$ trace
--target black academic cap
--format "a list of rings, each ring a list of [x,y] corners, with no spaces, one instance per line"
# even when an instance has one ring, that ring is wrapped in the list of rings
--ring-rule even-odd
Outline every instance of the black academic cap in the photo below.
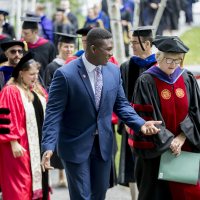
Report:
[[[56,8],[56,11],[59,12],[65,12],[65,9],[61,8],[57,7],[59,8]]]
[[[154,36],[153,35],[152,31],[155,29],[153,26],[142,26],[140,27],[136,28],[138,29],[133,30],[133,36],[150,37]]]
[[[26,11],[25,16],[28,17],[37,17],[35,18],[39,17],[35,12],[31,11]]]
[[[88,33],[93,27],[89,26],[87,27],[85,27],[77,30],[76,33],[77,34],[84,36],[86,36]]]
[[[137,29],[133,30],[133,34],[131,35],[136,36],[137,36],[141,47],[143,51],[145,51],[144,46],[143,48],[142,42],[140,37],[153,37],[153,32],[151,31],[155,28],[152,26],[143,26],[139,27]]]
[[[9,48],[13,46],[17,46],[16,45],[23,47],[21,48],[24,48],[24,43],[22,41],[14,40],[9,40],[9,41],[1,43],[0,46],[1,48],[4,52]]]
[[[180,53],[187,53],[189,50],[189,48],[182,42],[178,36],[156,36],[155,41],[154,39],[153,43],[157,48],[158,49],[163,52],[167,52]]]
[[[9,12],[5,10],[1,9],[0,10],[0,14],[5,15],[3,16],[8,16],[9,14]]]
[[[77,38],[79,37],[76,35],[62,33],[56,32],[54,33],[58,38],[58,42],[70,43],[74,43],[75,45],[76,39]]]
[[[21,21],[23,21],[22,28],[23,29],[38,29],[38,24],[41,20],[40,21],[40,17],[21,17]]]
[[[34,59],[34,54],[33,52],[29,52],[23,56],[19,62],[14,68],[13,72],[12,73],[12,77],[17,78],[19,74],[19,71],[23,70],[24,66],[24,64],[28,62],[29,60]]]

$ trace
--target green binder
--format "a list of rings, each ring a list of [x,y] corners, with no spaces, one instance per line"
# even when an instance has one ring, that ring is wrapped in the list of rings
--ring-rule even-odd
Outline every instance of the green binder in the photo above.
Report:
[[[195,153],[183,151],[180,152],[182,153],[178,156],[173,155],[171,151],[169,150],[162,154],[160,162],[159,172],[158,175],[158,179],[163,180],[190,184],[197,185],[198,177],[199,179],[200,161],[200,153]]]

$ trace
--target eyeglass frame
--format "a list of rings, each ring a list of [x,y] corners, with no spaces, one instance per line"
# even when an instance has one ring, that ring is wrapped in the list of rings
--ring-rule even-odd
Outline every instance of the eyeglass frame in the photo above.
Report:
[[[164,57],[166,64],[172,64],[173,63],[179,65],[177,64],[182,64],[180,63],[184,60],[182,59],[176,59]],[[172,61],[169,61],[170,60]],[[177,61],[178,61],[178,62],[177,63]],[[180,61],[181,62],[179,62],[179,61]]]
[[[25,52],[21,49],[13,49],[9,50],[9,54],[10,53],[13,55],[17,53],[18,51],[18,54],[22,54],[21,55]]]

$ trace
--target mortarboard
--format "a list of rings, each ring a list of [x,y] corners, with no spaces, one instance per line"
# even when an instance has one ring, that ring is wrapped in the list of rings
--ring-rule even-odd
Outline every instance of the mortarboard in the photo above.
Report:
[[[77,30],[76,33],[77,34],[84,36],[86,36],[88,33],[93,27],[89,26],[87,27],[85,27]]]
[[[153,37],[153,33],[152,30],[155,29],[153,26],[143,26],[139,27],[137,29],[133,30],[133,34],[131,35],[136,36],[137,36],[141,47],[144,52],[145,50],[142,44],[140,36],[141,37]]]
[[[38,28],[38,24],[41,20],[40,21],[40,17],[21,17],[21,21],[23,21],[22,28],[23,29],[37,29]]]
[[[79,37],[76,35],[62,33],[56,32],[54,33],[58,38],[58,42],[70,43],[74,43],[75,45],[76,41],[76,37],[77,38]]]
[[[5,10],[1,9],[0,10],[0,14],[5,15],[3,16],[8,16],[9,14],[9,12]]]
[[[59,12],[63,12],[64,14],[65,10],[66,9],[60,8],[59,7],[55,9],[57,10],[55,11]]]
[[[21,48],[24,48],[24,43],[22,41],[14,40],[9,40],[9,41],[1,43],[1,45],[0,45],[2,50],[5,52],[7,49],[13,46],[17,46],[16,45],[23,47]]]
[[[187,53],[189,50],[189,48],[182,42],[178,36],[156,36],[155,41],[154,39],[153,43],[157,48],[158,49],[163,52],[167,52],[182,53]]]
[[[26,11],[25,16],[28,17],[33,17],[38,18],[39,17],[35,12],[31,11]]]
[[[24,55],[16,66],[16,68],[15,66],[12,74],[12,77],[17,78],[19,74],[19,71],[23,70],[24,66],[24,64],[28,62],[30,60],[34,59],[34,53],[32,52],[28,52],[28,53]]]

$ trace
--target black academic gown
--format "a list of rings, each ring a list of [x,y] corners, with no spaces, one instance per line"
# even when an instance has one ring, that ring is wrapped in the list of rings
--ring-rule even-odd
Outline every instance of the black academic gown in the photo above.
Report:
[[[14,39],[15,38],[15,34],[14,27],[8,23],[6,22],[5,22],[2,27],[3,31],[2,29],[2,33],[9,36],[9,37]]]
[[[129,102],[131,102],[135,85],[135,83],[137,79],[140,75],[141,74],[148,69],[153,65],[156,64],[155,56],[154,54],[149,57],[148,57],[150,61],[146,63],[141,62],[145,65],[142,67],[139,63],[137,59],[140,59],[140,61],[144,61],[144,60],[134,56],[135,59],[131,59],[123,63],[120,68],[123,82],[123,88],[125,92],[126,97],[127,97]],[[125,130],[123,122],[119,122],[119,126],[118,131],[122,136],[121,143],[120,161],[119,170],[118,183],[122,185],[128,186],[129,182],[135,182],[134,173],[134,158],[131,152],[131,150],[128,144],[128,135],[126,131]]]
[[[58,64],[58,60],[62,60],[60,59],[55,59],[50,63],[48,64],[45,70],[44,79],[45,86],[47,90],[48,91],[53,78],[54,73],[58,68],[62,66],[61,62],[59,63]],[[56,169],[64,169],[63,165],[59,157],[58,156],[57,151],[54,151],[53,156],[51,158],[51,165]],[[64,65],[64,60],[62,61],[63,63]]]
[[[45,87],[48,89],[49,88],[53,78],[54,73],[58,68],[62,66],[62,65],[54,60],[55,61],[53,61],[47,65],[46,69],[45,70],[44,77],[44,81]]]
[[[40,63],[41,65],[40,71],[40,75],[42,79],[43,80],[46,67],[49,63],[53,61],[53,60],[56,56],[56,50],[54,44],[49,41],[43,38],[39,38],[39,40],[34,44],[32,44],[28,43],[28,47],[29,51],[33,52],[34,54],[34,59]]]
[[[41,143],[42,137],[42,127],[44,119],[44,115],[42,105],[39,98],[35,92],[32,92],[34,96],[34,99],[33,104],[35,112],[37,125],[38,129],[38,134],[40,145]],[[43,198],[40,200],[48,200],[49,198],[49,192],[50,190],[49,185],[48,172],[47,170],[44,172],[42,172],[42,186]],[[40,146],[40,152],[41,150],[41,145]],[[42,154],[41,157],[42,159]]]
[[[159,134],[153,135],[155,136],[143,137],[142,134],[137,135],[136,133],[133,140],[137,141],[150,141],[155,144],[155,148],[148,149],[136,148],[133,149],[136,156],[137,154],[135,175],[137,183],[139,190],[139,200],[170,200],[172,199],[167,181],[162,181],[158,180],[158,172],[160,159],[160,155],[165,151],[169,149],[171,142],[175,135],[167,129],[164,124],[159,125],[160,130]],[[185,134],[188,141],[193,152],[200,152],[200,110],[198,109],[200,106],[200,91],[196,81],[193,75],[189,72],[185,71],[182,75],[184,79],[185,86],[188,99],[188,114],[184,120],[180,124],[180,128]],[[152,75],[148,74],[142,74],[139,78],[136,84],[134,94],[134,104],[151,105],[153,106],[153,112],[139,112],[138,114],[143,117],[147,117],[153,120],[160,120],[164,122],[161,112],[160,98],[156,88],[156,85]]]
[[[7,42],[12,39],[7,35],[5,34],[0,34],[0,45],[5,42]],[[7,60],[7,58],[4,53],[2,49],[1,48],[0,46],[0,63],[6,62]]]

